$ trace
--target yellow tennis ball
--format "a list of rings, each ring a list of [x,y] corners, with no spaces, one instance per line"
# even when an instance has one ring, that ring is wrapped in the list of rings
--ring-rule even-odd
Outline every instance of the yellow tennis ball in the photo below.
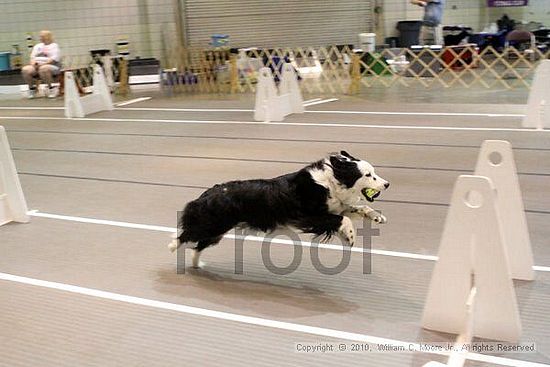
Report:
[[[379,191],[375,189],[369,188],[365,188],[367,189],[363,189],[362,192],[364,196],[372,200],[373,198]]]

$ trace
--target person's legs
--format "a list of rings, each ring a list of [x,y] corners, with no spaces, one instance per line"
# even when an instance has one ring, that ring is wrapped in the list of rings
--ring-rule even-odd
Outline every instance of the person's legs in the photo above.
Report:
[[[420,30],[419,37],[419,45],[425,45],[426,43],[426,38],[428,35],[428,28],[426,25],[422,25]]]
[[[39,67],[39,73],[40,79],[44,82],[48,84],[48,97],[52,98],[56,96],[56,92],[52,86],[53,79],[55,75],[59,74],[59,67],[58,67],[54,65],[47,64]]]
[[[434,27],[434,36],[435,44],[438,45],[444,46],[443,28],[442,25],[437,25],[439,26]]]
[[[49,85],[47,86],[50,87],[53,80],[53,76],[60,70],[57,66],[47,64],[45,65],[41,65],[39,68],[38,72],[41,80]]]
[[[433,27],[425,25],[422,25],[420,34],[419,41],[421,45],[441,45],[438,40],[437,27]]]
[[[28,84],[29,88],[28,98],[32,99],[33,98],[34,98],[36,94],[35,77],[38,73],[35,67],[31,65],[27,65],[22,68],[22,74],[24,81]]]
[[[29,85],[29,89],[34,87],[34,81],[33,77],[37,75],[37,71],[35,67],[31,65],[27,65],[22,68],[22,74],[24,81]]]

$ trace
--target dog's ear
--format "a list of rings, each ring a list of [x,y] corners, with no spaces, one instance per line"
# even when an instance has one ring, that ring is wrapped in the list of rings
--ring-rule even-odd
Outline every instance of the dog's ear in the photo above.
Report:
[[[348,159],[346,159],[347,157],[343,155],[330,156],[330,162],[336,179],[347,187],[349,188],[353,186],[358,179],[362,177],[362,174],[359,170],[356,163]]]
[[[331,155],[330,158],[330,162],[333,167],[341,168],[345,168],[347,166],[351,163],[345,156],[341,155]]]
[[[352,156],[347,152],[343,150],[339,153],[343,156],[348,158],[353,161],[358,161],[360,160]]]

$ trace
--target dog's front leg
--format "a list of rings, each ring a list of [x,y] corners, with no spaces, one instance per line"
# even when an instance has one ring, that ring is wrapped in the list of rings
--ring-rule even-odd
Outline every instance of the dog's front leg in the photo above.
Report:
[[[352,220],[348,217],[346,216],[342,216],[341,224],[338,230],[339,235],[344,238],[350,247],[353,247],[355,243],[356,233]]]
[[[387,218],[385,216],[378,212],[368,206],[364,205],[366,206],[353,206],[345,212],[367,218],[375,222],[376,223],[383,224],[387,222]]]

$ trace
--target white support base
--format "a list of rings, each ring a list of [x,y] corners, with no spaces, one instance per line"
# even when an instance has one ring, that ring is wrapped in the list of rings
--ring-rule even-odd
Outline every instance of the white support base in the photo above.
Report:
[[[9,222],[12,221],[11,215],[10,214],[10,210],[7,199],[7,194],[0,194],[0,226]]]
[[[109,88],[107,85],[102,69],[99,65],[94,65],[93,86],[93,91],[91,95],[80,97],[76,84],[73,73],[69,72],[65,72],[65,117],[72,118],[76,117],[81,118],[93,113],[106,110],[113,110],[114,108]]]
[[[535,275],[533,268],[534,262],[531,244],[517,172],[511,144],[507,141],[485,140],[481,147],[474,175],[489,177],[496,189],[497,193],[496,205],[501,221],[504,242],[508,256],[509,268],[513,279],[526,280],[533,280]]]
[[[513,342],[517,342],[521,334],[521,325],[513,282],[510,274],[499,210],[496,200],[496,190],[488,177],[463,175],[458,178],[455,185],[439,249],[439,258],[434,268],[422,319],[423,328],[449,333],[461,334],[468,323],[468,310],[465,306],[474,285],[477,291],[473,315],[474,321],[472,335],[483,338]]]
[[[526,114],[523,120],[523,127],[538,128],[536,129],[550,128],[550,60],[542,60],[536,69],[528,100]]]
[[[270,69],[266,67],[260,69],[256,95],[254,118],[257,121],[283,121],[285,116],[294,113],[304,113],[303,101],[296,74],[293,67],[289,62],[284,64],[280,86],[278,91],[274,81],[272,73]]]
[[[466,310],[466,322],[463,327],[463,331],[459,334],[454,345],[453,351],[452,351],[446,364],[433,361],[427,363],[422,367],[439,367],[443,366],[452,367],[463,367],[465,363],[468,351],[463,349],[463,346],[469,344],[473,341],[474,314],[477,291],[476,287],[471,288],[469,296],[465,305],[464,306]]]
[[[4,127],[0,126],[0,225],[6,224],[12,221],[20,222],[24,223],[29,222],[30,218],[27,214],[27,205],[22,190],[11,151],[7,138]]]

